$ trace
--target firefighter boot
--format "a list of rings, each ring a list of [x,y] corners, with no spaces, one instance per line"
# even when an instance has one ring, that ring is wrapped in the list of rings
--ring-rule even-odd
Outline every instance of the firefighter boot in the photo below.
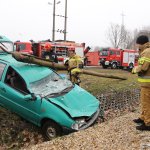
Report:
[[[137,130],[144,131],[150,131],[150,126],[147,126],[144,124],[141,125],[136,127]]]
[[[139,119],[134,119],[133,122],[138,123],[136,124],[141,123],[143,124],[144,122],[142,119],[138,118]]]

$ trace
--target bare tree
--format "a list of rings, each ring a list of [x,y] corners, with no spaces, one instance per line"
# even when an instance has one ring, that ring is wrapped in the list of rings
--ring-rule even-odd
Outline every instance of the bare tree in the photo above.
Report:
[[[108,30],[107,37],[111,44],[114,48],[118,48],[120,41],[120,26],[117,24],[111,24],[109,29]]]
[[[131,44],[132,39],[133,41],[133,37],[131,33],[131,32],[128,31],[125,27],[126,26],[121,25],[121,26],[117,24],[111,24],[109,29],[108,30],[107,35],[106,35],[109,41],[114,48],[121,48],[126,49],[124,48],[129,48]]]

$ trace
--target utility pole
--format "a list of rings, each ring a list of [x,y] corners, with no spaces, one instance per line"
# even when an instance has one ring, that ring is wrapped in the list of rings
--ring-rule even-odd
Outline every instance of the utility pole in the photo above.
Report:
[[[65,17],[64,22],[64,41],[66,41],[67,28],[67,0],[65,0],[65,15],[64,19]]]
[[[124,38],[125,34],[125,30],[124,21],[124,16],[125,16],[123,12],[121,14],[122,17],[121,28],[120,43],[121,48],[122,48],[126,47],[124,46],[125,42],[125,36]]]
[[[122,17],[122,26],[124,26],[124,19],[125,15],[122,11],[121,15]]]
[[[55,12],[56,0],[54,0],[53,5],[53,23],[52,36],[52,40],[54,43],[55,39]]]

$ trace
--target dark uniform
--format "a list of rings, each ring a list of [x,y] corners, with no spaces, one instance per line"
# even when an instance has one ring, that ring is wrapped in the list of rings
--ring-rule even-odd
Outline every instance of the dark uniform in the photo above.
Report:
[[[51,50],[49,53],[49,59],[54,62],[57,63],[58,63],[58,61],[57,54],[53,51],[55,50]]]
[[[55,50],[50,50],[48,51],[44,51],[42,57],[43,58],[48,59],[53,62],[58,63],[58,59],[57,54],[53,51]]]
[[[57,55],[54,50],[54,49],[51,45],[51,44],[47,42],[46,44],[45,42],[44,48],[42,49],[44,49],[42,54],[42,58],[48,59],[52,62],[58,63],[58,60]]]

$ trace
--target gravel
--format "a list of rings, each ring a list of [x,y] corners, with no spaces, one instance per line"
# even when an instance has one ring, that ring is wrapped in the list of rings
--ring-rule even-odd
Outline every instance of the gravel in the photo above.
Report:
[[[24,150],[29,150],[27,149],[34,150],[85,150],[83,149],[90,150],[146,150],[150,149],[150,132],[148,131],[143,131],[143,132],[135,130],[136,124],[131,120],[138,117],[139,113],[138,108],[135,112],[131,112],[122,116],[117,117],[113,119],[108,120],[103,123],[99,123],[85,130],[80,131],[61,137],[55,139],[51,141],[45,142],[41,144],[30,147],[25,148]]]

